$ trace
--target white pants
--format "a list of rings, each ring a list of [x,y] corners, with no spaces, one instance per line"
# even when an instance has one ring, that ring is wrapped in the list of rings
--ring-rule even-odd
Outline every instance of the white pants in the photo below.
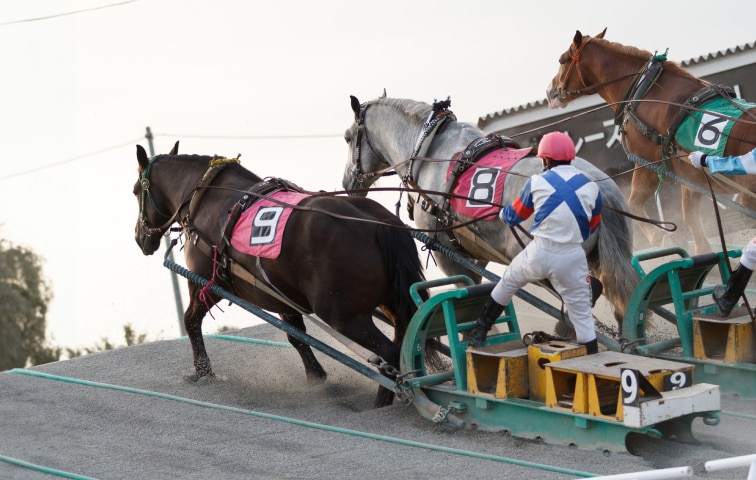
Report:
[[[743,247],[742,251],[742,255],[739,260],[739,263],[748,269],[753,271],[756,266],[756,236],[750,242]]]
[[[589,271],[585,252],[580,244],[559,244],[547,239],[537,237],[519,254],[515,257],[491,293],[491,297],[502,306],[509,303],[517,290],[532,282],[548,279],[562,298],[576,333],[577,342],[586,343],[596,338],[591,308],[591,293]]]

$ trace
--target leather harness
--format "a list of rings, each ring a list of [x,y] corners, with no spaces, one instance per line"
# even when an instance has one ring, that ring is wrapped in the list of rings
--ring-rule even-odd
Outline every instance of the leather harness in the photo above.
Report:
[[[702,88],[688,98],[680,108],[676,116],[665,135],[644,121],[637,113],[637,106],[661,75],[667,58],[665,54],[655,55],[648,61],[629,88],[615,113],[615,124],[620,126],[624,135],[626,126],[629,121],[641,134],[655,144],[659,146],[670,156],[675,155],[679,148],[674,139],[679,127],[692,110],[698,108],[710,100],[717,97],[732,98],[737,97],[734,91],[730,86],[718,85],[708,85]]]
[[[193,227],[192,219],[201,201],[204,192],[222,170],[229,162],[215,164],[211,164],[196,188],[196,193],[192,198],[187,213],[181,220],[182,229],[191,243],[195,246],[208,258],[216,259],[215,271],[219,278],[229,286],[233,286],[232,277],[235,276],[259,288],[258,280],[253,273],[237,263],[231,258],[228,251],[231,246],[231,237],[242,213],[249,208],[257,201],[279,191],[288,191],[305,192],[300,187],[286,180],[278,178],[267,178],[255,184],[247,190],[231,208],[220,242],[216,245]],[[266,277],[258,257],[256,265],[262,277]]]

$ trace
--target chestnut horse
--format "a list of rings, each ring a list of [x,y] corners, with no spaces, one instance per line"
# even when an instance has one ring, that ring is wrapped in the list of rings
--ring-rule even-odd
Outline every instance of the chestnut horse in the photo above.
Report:
[[[178,142],[170,154],[149,158],[142,146],[137,146],[138,178],[133,191],[140,206],[134,238],[144,254],[151,255],[159,248],[162,235],[178,219],[188,239],[183,249],[188,269],[206,279],[215,279],[216,266],[229,262],[238,266],[217,280],[220,286],[259,308],[280,314],[282,320],[304,331],[303,312],[315,314],[336,331],[381,357],[380,372],[390,377],[399,365],[400,348],[409,321],[417,309],[410,295],[410,285],[425,280],[414,240],[399,220],[379,203],[365,198],[311,194],[295,206],[284,205],[291,210],[278,258],[260,258],[242,253],[229,245],[225,262],[214,257],[228,239],[224,233],[234,210],[244,196],[254,199],[265,195],[256,187],[269,183],[241,166],[237,160],[219,160],[211,156],[177,155]],[[196,379],[214,375],[202,338],[202,320],[216,299],[211,291],[189,281],[190,303],[184,314],[184,323],[193,351]],[[303,361],[308,381],[318,383],[325,381],[326,373],[308,345],[289,335],[288,339]],[[374,323],[373,311],[379,306],[394,325],[393,343]],[[379,407],[393,403],[394,393],[381,385],[374,406]],[[268,229],[274,229],[273,220],[265,220]],[[294,186],[279,179],[274,185]]]
[[[666,55],[653,55],[648,51],[604,40],[606,29],[593,38],[577,31],[570,46],[559,58],[560,68],[546,91],[550,108],[564,107],[577,98],[597,93],[615,111],[616,123],[621,125],[622,143],[626,152],[651,162],[665,160],[663,166],[681,179],[708,190],[706,174],[690,165],[685,158],[690,150],[706,150],[706,146],[717,145],[720,155],[742,155],[756,147],[756,109],[751,109],[749,104],[737,106],[727,87],[713,85],[695,77],[677,64],[666,60]],[[682,218],[692,234],[697,254],[712,250],[703,229],[700,207],[701,191],[682,185]],[[648,217],[645,207],[658,188],[659,176],[655,169],[637,168],[633,173],[628,205],[632,214]],[[756,183],[751,176],[733,176],[731,181],[741,185],[740,203],[747,209],[756,210],[756,198],[750,193],[756,191]],[[698,108],[717,98],[736,109],[737,117],[730,117]],[[659,237],[664,234],[645,222],[638,225],[652,245],[662,245],[673,239]],[[682,130],[677,130],[686,120],[695,122],[696,137],[681,138]],[[731,189],[712,181],[716,193],[734,193]],[[692,116],[693,111],[708,114],[708,123],[700,122]]]

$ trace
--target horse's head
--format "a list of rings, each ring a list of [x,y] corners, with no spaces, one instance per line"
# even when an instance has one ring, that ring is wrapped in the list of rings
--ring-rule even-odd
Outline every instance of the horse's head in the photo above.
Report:
[[[171,217],[164,194],[152,181],[152,171],[156,157],[149,158],[143,147],[137,144],[137,153],[139,177],[133,188],[133,192],[139,204],[139,214],[135,229],[135,240],[145,255],[151,255],[159,248],[161,238],[170,225]],[[178,141],[169,154],[175,156],[178,152]]]
[[[581,69],[581,57],[583,50],[592,38],[603,39],[607,28],[594,37],[584,36],[578,29],[570,46],[559,58],[560,67],[556,75],[551,81],[547,89],[547,99],[550,108],[564,108],[573,100],[585,94],[594,93],[589,87],[594,83],[591,78],[587,78],[585,69]]]
[[[348,194],[355,196],[367,196],[366,190],[381,176],[375,173],[380,170],[382,164],[387,165],[386,161],[379,156],[371,144],[365,124],[365,117],[370,103],[361,104],[355,96],[351,96],[351,107],[354,114],[354,123],[346,130],[344,138],[348,146],[348,158],[342,182],[343,188],[348,191],[353,190],[363,190]],[[385,92],[381,98],[385,98]]]

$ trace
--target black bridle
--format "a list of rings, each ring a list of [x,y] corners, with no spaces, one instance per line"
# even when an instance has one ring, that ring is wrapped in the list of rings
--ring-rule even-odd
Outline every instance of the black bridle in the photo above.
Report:
[[[371,144],[367,131],[365,123],[366,112],[371,104],[367,103],[360,104],[360,112],[357,121],[357,130],[352,159],[352,167],[348,172],[355,177],[359,185],[360,189],[364,188],[364,181],[375,176],[388,176],[396,174],[393,166],[380,155],[377,152]],[[362,169],[361,161],[362,143],[363,137],[373,155],[377,157],[380,162],[384,163],[389,166],[384,169],[369,173],[365,173]]]
[[[140,209],[140,221],[145,237],[150,238],[154,235],[162,235],[172,224],[176,222],[181,211],[191,199],[197,189],[193,189],[172,215],[166,214],[159,209],[150,190],[151,182],[149,178],[153,164],[158,156],[152,156],[149,160],[146,168],[140,173],[138,182],[141,187],[141,192],[139,197]],[[148,224],[147,219],[148,215],[146,209],[147,199],[156,213],[167,220],[160,227],[152,227]]]

